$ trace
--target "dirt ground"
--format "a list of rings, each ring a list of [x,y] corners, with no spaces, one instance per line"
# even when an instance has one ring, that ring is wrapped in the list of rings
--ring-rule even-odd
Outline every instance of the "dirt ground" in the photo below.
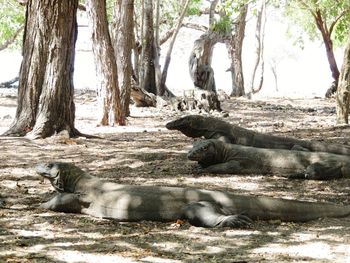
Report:
[[[144,222],[122,223],[81,215],[57,213],[36,209],[37,205],[53,196],[53,189],[48,182],[41,179],[33,170],[37,162],[57,161],[72,162],[92,174],[104,179],[126,184],[184,186],[224,190],[251,195],[260,195],[312,201],[326,201],[341,204],[349,204],[350,180],[346,179],[324,182],[289,180],[274,176],[253,175],[249,176],[199,174],[194,163],[185,158],[193,140],[175,131],[165,130],[165,123],[186,114],[164,109],[132,107],[127,127],[96,127],[96,102],[92,92],[83,91],[76,95],[76,127],[82,132],[99,136],[103,139],[78,138],[69,140],[59,137],[33,141],[23,138],[0,138],[0,262],[237,262],[350,262],[350,218],[334,219],[325,219],[299,224],[276,221],[266,222],[255,222],[249,229],[209,229],[193,227],[187,224],[180,226],[173,223]],[[242,99],[231,99],[223,102],[223,109],[230,114],[226,120],[257,131],[308,139],[312,139],[349,144],[350,127],[334,127],[335,113],[334,101],[326,101],[322,99],[297,100],[285,99],[252,100]],[[13,119],[16,107],[16,90],[0,90],[0,133],[4,132]]]

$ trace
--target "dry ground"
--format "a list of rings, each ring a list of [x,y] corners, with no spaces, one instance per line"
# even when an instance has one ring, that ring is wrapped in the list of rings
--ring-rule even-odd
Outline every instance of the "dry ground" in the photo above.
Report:
[[[187,224],[179,227],[171,223],[142,222],[136,223],[121,223],[79,215],[49,212],[35,208],[38,204],[50,198],[53,193],[53,188],[34,173],[35,163],[55,160],[72,162],[96,176],[116,182],[132,184],[190,186],[233,191],[239,193],[316,201],[325,201],[349,204],[350,180],[345,179],[327,182],[291,181],[277,177],[256,175],[249,176],[197,174],[196,165],[186,159],[186,153],[191,146],[192,140],[175,131],[169,131],[164,128],[166,122],[184,114],[168,110],[134,108],[127,127],[96,127],[96,104],[91,92],[81,92],[76,96],[77,110],[76,126],[81,132],[100,135],[103,139],[78,138],[73,140],[49,139],[32,141],[22,138],[0,138],[0,250],[0,262],[213,262],[350,262],[350,218],[338,219],[324,219],[302,224],[282,223],[278,221],[268,222],[256,222],[250,229],[208,229],[192,227]],[[304,138],[338,142],[349,144],[350,127],[332,127],[335,116],[334,101],[325,101],[321,99],[303,100],[273,99],[263,101],[240,99],[231,99],[223,103],[223,107],[229,114],[227,120],[258,131]],[[16,105],[16,90],[0,90],[0,132],[4,132],[13,119]]]

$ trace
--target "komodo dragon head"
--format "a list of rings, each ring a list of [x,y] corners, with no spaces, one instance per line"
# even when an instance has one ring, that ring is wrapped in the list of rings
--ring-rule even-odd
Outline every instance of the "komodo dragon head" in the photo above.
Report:
[[[75,186],[78,180],[83,176],[84,176],[85,172],[73,164],[60,162],[55,162],[53,163],[46,163],[38,164],[35,169],[38,174],[50,180],[50,182],[55,189],[59,192],[74,193]]]
[[[210,127],[206,121],[205,117],[198,115],[189,115],[184,117],[183,117],[167,123],[166,128],[170,130],[177,130],[181,132],[187,136],[195,138],[195,137],[199,137],[203,136],[206,131],[207,131],[206,126]]]
[[[203,140],[195,143],[192,148],[187,155],[188,159],[193,161],[197,161],[202,167],[207,167],[209,166],[220,162],[221,155],[218,151],[218,147],[219,147],[218,143],[220,143],[220,141],[214,140],[208,139],[210,140]]]
[[[204,136],[207,139],[219,139],[228,142],[234,143],[231,138],[227,137],[230,132],[230,124],[224,121],[214,117],[195,115],[189,115],[170,122],[166,124],[166,128],[170,130],[178,130],[187,136],[195,138]]]

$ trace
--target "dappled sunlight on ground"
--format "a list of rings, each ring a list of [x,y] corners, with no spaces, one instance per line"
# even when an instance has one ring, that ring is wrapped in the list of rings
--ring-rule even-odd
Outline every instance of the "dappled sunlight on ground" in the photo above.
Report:
[[[125,127],[96,127],[95,102],[92,92],[77,94],[77,128],[84,133],[99,135],[101,139],[73,138],[69,143],[53,138],[31,141],[25,138],[12,138],[0,137],[1,162],[0,169],[0,262],[240,262],[289,262],[294,261],[317,262],[345,262],[350,260],[350,218],[318,220],[302,224],[283,223],[279,221],[255,222],[249,229],[210,229],[198,228],[185,224],[145,222],[123,223],[80,215],[49,212],[37,208],[39,204],[49,199],[54,193],[50,183],[41,179],[34,171],[35,163],[51,161],[62,161],[71,162],[102,179],[125,184],[182,186],[215,189],[243,194],[260,195],[314,201],[325,201],[349,204],[350,183],[348,179],[326,182],[289,180],[275,176],[249,175],[213,175],[200,173],[196,164],[188,160],[186,155],[193,141],[178,132],[165,130],[164,124],[184,114],[168,110],[136,108],[132,107],[132,116]],[[232,99],[223,103],[223,107],[229,114],[227,120],[247,128],[269,133],[330,141],[349,144],[350,131],[348,127],[334,127],[334,101],[314,100],[292,100],[278,99],[263,100]],[[0,111],[0,132],[4,132],[12,120],[15,112],[16,98],[9,90],[7,95],[0,92],[0,104],[7,109]]]

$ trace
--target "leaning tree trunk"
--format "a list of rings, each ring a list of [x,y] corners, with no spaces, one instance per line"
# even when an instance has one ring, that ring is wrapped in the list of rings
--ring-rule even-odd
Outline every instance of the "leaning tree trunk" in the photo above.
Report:
[[[322,17],[321,11],[317,10],[314,14],[313,13],[316,24],[317,27],[321,33],[323,41],[325,45],[326,52],[328,61],[332,74],[333,82],[331,86],[327,91],[325,95],[326,97],[330,97],[336,92],[338,84],[340,72],[339,71],[335,57],[333,47],[333,43],[331,38],[332,30],[328,29],[327,27],[327,23]]]
[[[157,89],[156,84],[155,73],[154,56],[156,53],[154,39],[153,14],[153,0],[144,0],[144,10],[143,28],[141,29],[143,32],[142,46],[141,59],[140,78],[139,76],[140,87],[146,91],[157,95]]]
[[[119,91],[116,60],[108,28],[106,9],[106,0],[87,0],[87,11],[91,25],[92,35],[92,47],[93,51],[97,77],[97,91],[99,102],[100,111],[98,118],[101,125],[109,125],[113,126],[114,124],[125,125],[125,114],[121,114]]]
[[[339,85],[338,85],[336,97],[337,101],[337,123],[340,124],[348,124],[348,120],[350,103],[350,35],[349,35],[346,48],[345,50],[343,63],[339,79]]]
[[[236,22],[235,29],[230,37],[226,42],[226,46],[228,51],[228,55],[231,61],[230,69],[232,77],[232,90],[231,95],[236,97],[245,95],[244,86],[244,82],[242,62],[242,52],[243,42],[245,31],[246,20],[247,10],[247,5],[243,5],[240,11],[240,14]]]
[[[14,121],[5,135],[27,136],[33,138],[44,138],[66,129],[72,137],[80,133],[74,128],[75,112],[75,106],[73,100],[74,89],[73,84],[74,59],[75,55],[75,43],[77,34],[76,15],[78,4],[78,0],[68,0],[64,1],[54,0],[45,0],[39,1],[29,0],[27,4],[23,51],[23,59],[20,72],[18,94],[18,103],[15,120]]]
[[[171,55],[175,42],[177,35],[182,25],[183,20],[187,11],[190,1],[191,0],[186,0],[183,9],[177,22],[176,28],[171,38],[170,44],[166,55],[163,69],[161,78],[160,87],[160,94],[158,95],[164,95],[165,91],[165,85],[167,77],[168,70],[170,63],[171,59]]]
[[[252,74],[250,86],[249,94],[253,94],[257,93],[262,89],[264,80],[264,72],[265,68],[264,53],[265,30],[266,22],[266,0],[261,0],[261,6],[257,14],[257,18],[255,34],[256,50],[255,49],[256,55],[255,62]],[[260,64],[260,76],[257,88],[254,87],[255,83],[256,75],[259,64]]]
[[[116,23],[114,30],[114,49],[117,62],[118,78],[120,90],[121,114],[121,118],[124,118],[130,114],[129,106],[130,102],[131,85],[132,71],[132,67],[131,56],[133,44],[133,31],[129,29],[133,28],[134,0],[117,0],[114,15]]]

